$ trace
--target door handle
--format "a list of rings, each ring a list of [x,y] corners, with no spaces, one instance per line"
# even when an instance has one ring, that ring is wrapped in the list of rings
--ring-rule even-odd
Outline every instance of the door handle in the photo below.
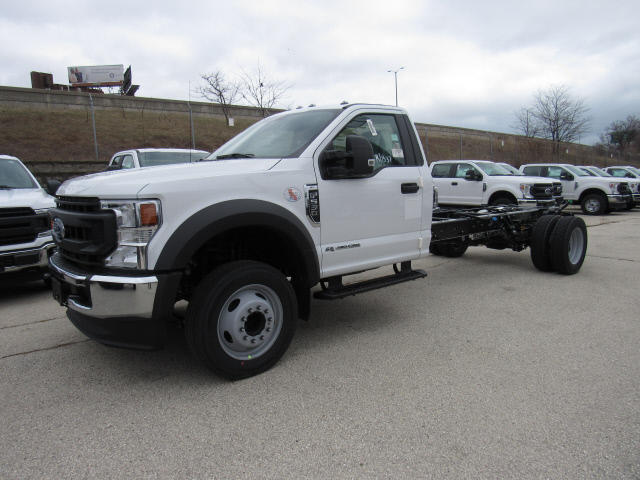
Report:
[[[456,186],[458,185],[458,182],[452,182],[451,185]]]
[[[417,183],[405,183],[401,184],[401,190],[402,194],[411,194],[416,193],[418,192],[420,187],[419,187]]]

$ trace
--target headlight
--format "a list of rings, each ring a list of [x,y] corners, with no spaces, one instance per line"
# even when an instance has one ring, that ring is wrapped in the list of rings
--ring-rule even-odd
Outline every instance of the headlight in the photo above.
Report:
[[[612,193],[619,193],[619,189],[620,183],[617,183],[611,182],[609,185],[611,189]]]
[[[112,201],[106,200],[101,202],[101,210],[112,210],[116,216],[118,240],[118,247],[105,261],[106,266],[147,269],[147,247],[149,243],[161,224],[161,215],[160,202],[156,200],[126,201]]]
[[[533,197],[530,192],[532,185],[528,184],[520,184],[520,189],[523,195],[523,197],[528,198],[533,198]]]

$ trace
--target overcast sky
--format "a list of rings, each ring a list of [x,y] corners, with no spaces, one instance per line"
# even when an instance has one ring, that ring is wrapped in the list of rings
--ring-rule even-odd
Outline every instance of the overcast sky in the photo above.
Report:
[[[141,86],[136,96],[185,100],[202,73],[222,69],[230,73],[260,67],[273,77],[294,84],[280,107],[335,104],[342,101],[395,104],[394,70],[404,67],[398,74],[398,102],[419,122],[511,133],[515,110],[531,105],[533,92],[557,84],[567,84],[576,97],[586,98],[594,119],[591,134],[581,143],[593,144],[609,123],[640,112],[640,30],[637,3],[630,0],[561,0],[532,2],[460,0],[340,0],[219,0],[73,2],[55,0],[3,2],[0,14],[3,47],[0,51],[0,85],[30,87],[30,71],[52,72],[55,83],[67,83],[67,66],[124,64],[132,67],[133,82]]]

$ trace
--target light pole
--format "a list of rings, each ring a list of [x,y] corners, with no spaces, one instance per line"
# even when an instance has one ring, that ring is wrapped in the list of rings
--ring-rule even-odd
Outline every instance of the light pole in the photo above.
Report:
[[[400,67],[400,68],[394,71],[395,70],[389,70],[388,73],[394,72],[395,82],[395,92],[396,102],[396,106],[398,106],[397,87],[397,74],[400,70],[404,69],[404,67]]]

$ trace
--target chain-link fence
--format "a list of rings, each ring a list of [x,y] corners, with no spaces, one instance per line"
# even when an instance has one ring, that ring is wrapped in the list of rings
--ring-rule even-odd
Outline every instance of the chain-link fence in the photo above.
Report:
[[[234,106],[228,113],[233,119],[233,127],[229,125],[220,105],[201,102],[190,102],[94,94],[5,87],[0,87],[0,153],[16,156],[25,163],[42,183],[51,177],[62,181],[70,177],[103,171],[112,155],[119,151],[136,148],[190,148],[212,151],[249,126],[262,118],[261,110],[252,107]],[[429,162],[444,159],[483,159],[509,163],[517,167],[526,163],[554,162],[605,167],[613,165],[640,165],[640,156],[636,154],[622,155],[593,147],[577,144],[556,144],[549,141],[513,135],[424,124],[416,124]]]

